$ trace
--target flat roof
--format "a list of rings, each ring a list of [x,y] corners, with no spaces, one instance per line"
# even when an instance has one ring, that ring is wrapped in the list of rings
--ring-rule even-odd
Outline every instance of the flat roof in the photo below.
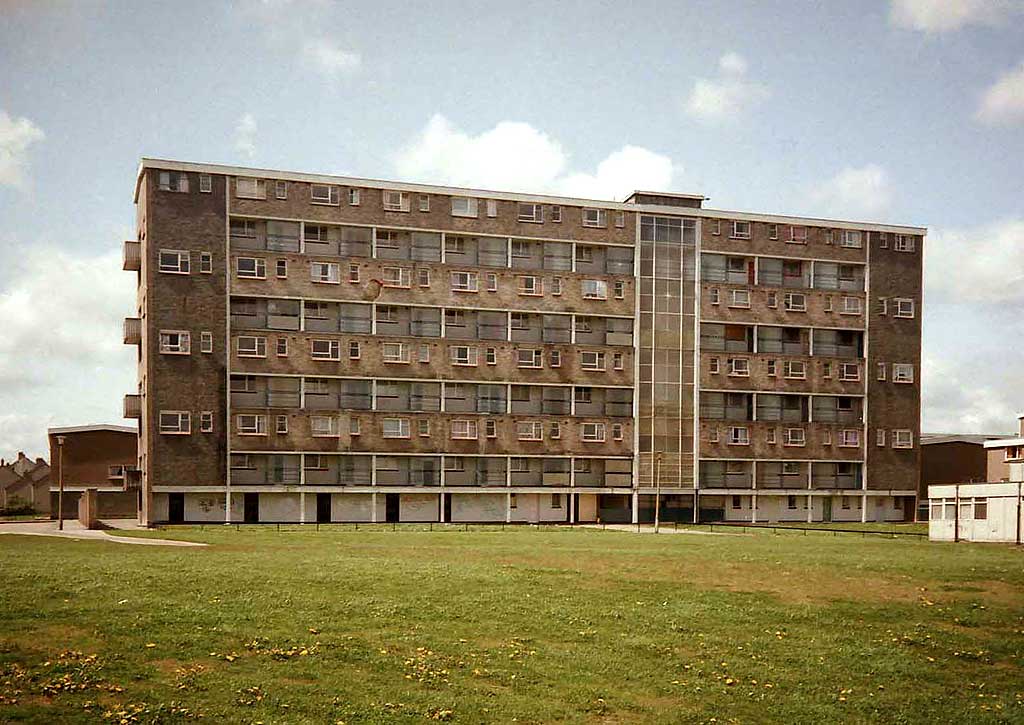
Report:
[[[1024,437],[1015,437],[1011,438],[1006,438],[990,440],[984,443],[984,448],[1002,448],[1010,446],[1020,446],[1024,445]]]
[[[664,216],[669,215],[712,218],[725,217],[741,220],[824,226],[833,228],[878,231],[926,235],[927,227],[885,224],[873,222],[819,218],[661,205],[650,205],[569,197],[433,185],[321,174],[316,174],[259,168],[193,162],[142,157],[135,184],[134,201],[138,202],[143,172],[152,167],[166,170],[278,179],[310,183],[319,183],[380,188],[388,190],[482,197],[508,201],[560,204],[570,206],[593,206],[620,211],[630,211]],[[702,199],[706,197],[662,192],[640,192],[659,195]]]
[[[939,444],[953,442],[960,442],[981,445],[987,441],[1005,438],[1009,434],[931,434],[925,433],[920,436],[920,445]]]
[[[78,426],[58,427],[48,428],[48,435],[61,434],[67,434],[84,432],[109,431],[136,434],[138,433],[137,428],[131,427],[108,424],[94,424]]]
[[[709,198],[702,194],[692,194],[677,192],[656,191],[646,190],[634,190],[627,198],[627,200],[638,195],[646,195],[679,198],[693,200],[706,200]]]

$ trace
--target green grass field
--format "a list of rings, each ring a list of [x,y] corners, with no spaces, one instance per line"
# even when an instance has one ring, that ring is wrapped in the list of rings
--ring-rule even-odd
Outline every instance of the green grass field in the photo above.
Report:
[[[152,535],[209,542],[208,549],[139,546],[0,535],[0,722],[161,722],[324,723],[411,722],[705,722],[727,723],[926,722],[1024,722],[1024,551],[1008,546],[933,544],[915,539],[791,533],[639,535],[614,531],[538,529],[449,531],[367,530],[217,529],[163,531]]]

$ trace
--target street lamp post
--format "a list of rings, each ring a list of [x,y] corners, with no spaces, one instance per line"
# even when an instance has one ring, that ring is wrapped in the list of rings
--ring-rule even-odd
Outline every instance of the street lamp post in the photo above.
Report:
[[[64,513],[63,509],[64,487],[63,464],[63,448],[65,441],[65,436],[57,436],[58,450],[58,481],[59,485],[58,502],[58,529],[63,531],[64,525]]]

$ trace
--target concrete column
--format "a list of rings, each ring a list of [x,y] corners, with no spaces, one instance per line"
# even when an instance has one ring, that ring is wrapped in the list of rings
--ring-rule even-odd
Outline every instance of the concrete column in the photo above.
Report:
[[[511,523],[511,501],[512,493],[510,490],[506,495],[506,523]]]
[[[439,494],[439,505],[438,509],[440,522],[444,522],[447,518],[446,513],[446,498],[444,489],[442,488]]]
[[[753,493],[751,496],[751,523],[757,523],[757,494]]]
[[[377,509],[377,503],[378,495],[376,491],[371,494],[371,523],[377,523],[378,518]]]
[[[861,514],[861,522],[866,524],[867,520],[867,513],[868,503],[869,499],[865,493],[862,497]]]
[[[300,524],[306,524],[306,510],[305,499],[306,495],[304,491],[300,493]]]
[[[807,510],[806,523],[813,523],[813,496],[809,495],[806,497],[807,501]]]
[[[634,491],[632,495],[632,523],[638,523],[638,519],[639,495],[637,491]]]

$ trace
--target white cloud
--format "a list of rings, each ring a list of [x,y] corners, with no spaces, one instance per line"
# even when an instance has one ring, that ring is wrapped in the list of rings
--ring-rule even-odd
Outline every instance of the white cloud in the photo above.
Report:
[[[435,114],[416,138],[399,153],[395,161],[397,172],[403,178],[447,185],[569,195],[620,200],[637,188],[669,190],[678,169],[669,158],[640,147],[628,145],[612,153],[598,164],[594,173],[568,171],[569,156],[557,140],[523,122],[503,121],[492,128],[475,136],[457,128],[441,114]]]
[[[938,301],[958,303],[1007,304],[1024,304],[1024,218],[1008,218],[988,225],[963,229],[935,229],[928,234],[925,247],[925,270],[926,298]]]
[[[892,192],[886,171],[877,164],[869,164],[862,167],[845,167],[829,180],[810,189],[808,195],[813,209],[816,213],[830,217],[868,219],[882,217],[890,207]]]
[[[685,110],[693,117],[706,122],[717,122],[737,119],[744,111],[770,96],[768,86],[746,78],[748,67],[746,60],[737,53],[731,52],[722,56],[719,61],[719,75],[716,79],[698,78],[685,103]]]
[[[121,396],[135,386],[135,352],[121,342],[122,319],[134,309],[135,276],[121,271],[120,253],[114,251],[98,256],[79,256],[51,246],[26,244],[16,255],[17,265],[7,270],[4,286],[0,288],[0,318],[3,322],[3,333],[0,337],[0,388],[2,400],[0,419],[0,443],[44,456],[46,425],[109,422],[124,424],[120,410]]]
[[[28,149],[34,143],[43,140],[45,134],[28,119],[12,117],[6,112],[0,109],[0,185],[7,185],[17,188],[24,188],[26,181],[25,176],[28,164]]]
[[[1016,430],[1016,414],[1024,400],[1018,392],[1017,380],[1005,379],[1005,359],[963,360],[946,357],[926,356],[922,362],[922,431],[930,433],[1008,433]]]
[[[250,113],[246,113],[239,120],[235,130],[235,140],[234,147],[238,151],[250,161],[255,157],[256,153],[255,138],[257,131],[257,124],[254,116]]]
[[[1024,10],[1024,4],[1017,0],[893,0],[890,10],[890,21],[894,26],[930,33],[939,33],[957,30],[970,25],[997,26],[1003,24],[1013,15]]]
[[[357,53],[345,50],[334,42],[325,38],[314,38],[304,42],[302,46],[302,56],[308,65],[329,76],[336,76],[353,73],[361,67],[361,56]]]
[[[1006,125],[1024,123],[1024,61],[1019,67],[1004,74],[991,86],[984,92],[978,109],[975,118],[984,123],[992,125]]]

